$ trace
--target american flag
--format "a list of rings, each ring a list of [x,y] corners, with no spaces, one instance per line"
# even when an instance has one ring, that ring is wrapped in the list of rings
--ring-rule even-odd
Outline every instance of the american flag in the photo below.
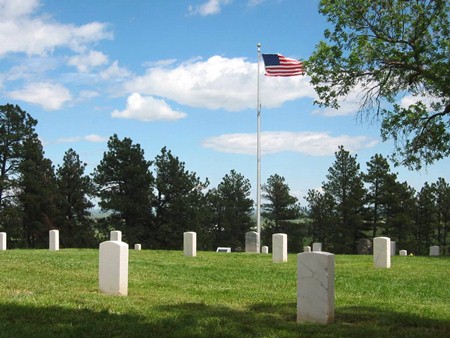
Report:
[[[262,54],[265,66],[266,73],[264,74],[267,76],[282,76],[286,77],[291,76],[304,75],[303,64],[302,62],[297,60],[288,58],[280,54]]]

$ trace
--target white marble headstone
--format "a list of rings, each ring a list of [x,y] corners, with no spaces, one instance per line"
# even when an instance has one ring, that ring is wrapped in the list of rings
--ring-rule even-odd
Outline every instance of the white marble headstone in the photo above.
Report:
[[[429,255],[432,256],[439,256],[440,254],[440,250],[439,246],[430,246],[429,251]]]
[[[334,322],[334,255],[327,252],[305,252],[297,255],[297,323],[310,322],[325,324]]]
[[[312,251],[315,252],[321,252],[322,250],[322,243],[313,243]]]
[[[269,253],[269,249],[268,246],[262,246],[261,251],[263,254],[267,254]]]
[[[7,248],[7,233],[5,232],[0,232],[0,250],[6,250]]]
[[[120,241],[106,241],[99,244],[99,291],[110,295],[128,295],[128,255],[129,257],[128,248],[129,250],[128,244]]]
[[[192,257],[196,257],[197,245],[197,241],[196,232],[184,232],[183,241],[183,246],[184,256]]]
[[[303,252],[311,252],[311,247],[309,246],[304,246],[303,248]]]
[[[288,258],[287,251],[287,234],[278,233],[272,235],[272,259],[274,263],[287,262]]]
[[[260,239],[258,233],[253,231],[252,231],[245,233],[245,252],[248,253],[260,253]]]
[[[373,239],[373,250],[374,268],[391,268],[391,251],[390,246],[391,242],[389,237],[377,237]]]
[[[391,256],[395,256],[396,254],[396,243],[395,241],[391,241],[390,244],[390,250],[391,248],[390,254]]]
[[[122,241],[122,232],[120,231],[111,231],[110,234],[110,240],[113,241]]]
[[[141,250],[141,244],[135,244],[134,246],[134,250]]]
[[[49,250],[52,251],[58,251],[59,249],[59,231],[57,230],[50,230],[49,233]]]
[[[400,256],[407,256],[407,250],[400,250],[399,253]]]

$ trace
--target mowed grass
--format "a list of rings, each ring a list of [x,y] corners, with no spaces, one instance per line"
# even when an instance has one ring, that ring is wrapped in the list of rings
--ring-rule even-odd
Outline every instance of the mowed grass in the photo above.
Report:
[[[0,337],[401,337],[450,337],[450,257],[392,257],[392,269],[373,269],[372,256],[336,255],[335,260],[335,323],[328,325],[296,324],[296,255],[290,255],[287,263],[272,264],[271,255],[235,253],[198,252],[196,257],[184,257],[181,251],[129,251],[129,296],[108,296],[98,292],[98,250],[78,249],[64,249],[55,253],[45,250],[9,250],[0,252]]]

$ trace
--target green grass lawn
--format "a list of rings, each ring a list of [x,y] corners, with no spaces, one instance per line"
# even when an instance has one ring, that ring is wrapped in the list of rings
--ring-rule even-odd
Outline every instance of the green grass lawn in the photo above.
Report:
[[[361,337],[450,337],[450,257],[392,257],[392,269],[373,269],[372,256],[354,256],[338,255],[335,259],[335,323],[328,325],[296,324],[296,255],[289,255],[288,263],[273,264],[271,255],[260,255],[237,253],[198,252],[196,258],[184,257],[181,251],[130,251],[128,296],[108,296],[98,292],[98,250],[66,249],[56,252],[45,250],[9,250],[0,252],[0,337]]]

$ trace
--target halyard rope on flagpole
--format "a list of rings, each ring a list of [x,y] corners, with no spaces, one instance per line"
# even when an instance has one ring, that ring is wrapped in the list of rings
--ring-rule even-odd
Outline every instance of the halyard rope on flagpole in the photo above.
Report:
[[[257,46],[257,195],[256,212],[257,228],[258,240],[259,242],[257,246],[259,246],[261,239],[261,134],[261,114],[260,91],[260,70],[261,48],[261,43],[258,43]]]

